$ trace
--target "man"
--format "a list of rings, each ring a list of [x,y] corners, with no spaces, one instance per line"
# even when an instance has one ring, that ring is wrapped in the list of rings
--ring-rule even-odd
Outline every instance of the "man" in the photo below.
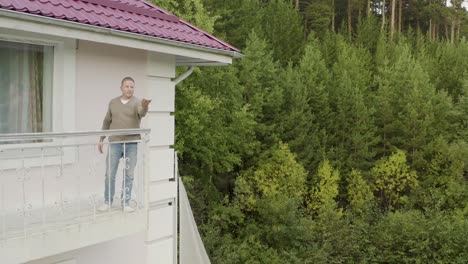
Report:
[[[115,178],[120,158],[124,158],[125,175],[123,176],[121,199],[124,212],[133,212],[134,210],[129,204],[130,201],[134,175],[134,170],[137,160],[137,144],[135,141],[140,139],[140,135],[109,136],[109,146],[106,161],[105,188],[104,196],[105,198],[105,203],[97,209],[100,211],[106,211],[111,208],[115,191]],[[133,96],[135,83],[132,77],[125,77],[121,82],[121,95],[113,99],[109,102],[108,110],[103,122],[102,130],[117,129],[135,129],[140,127],[140,121],[146,114],[151,100],[142,99],[141,101],[137,98]],[[99,142],[98,149],[101,154],[103,153],[103,142],[106,136],[102,136]]]

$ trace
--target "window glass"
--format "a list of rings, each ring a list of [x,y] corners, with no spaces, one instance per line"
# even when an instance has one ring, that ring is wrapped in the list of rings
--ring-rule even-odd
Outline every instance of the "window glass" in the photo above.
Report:
[[[48,132],[52,130],[52,81],[53,59],[53,47],[15,42],[0,41],[0,133],[17,133]]]

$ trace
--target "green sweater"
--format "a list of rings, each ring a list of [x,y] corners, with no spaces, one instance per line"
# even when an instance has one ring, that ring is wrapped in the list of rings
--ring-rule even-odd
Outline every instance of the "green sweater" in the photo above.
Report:
[[[120,96],[113,99],[109,102],[108,110],[103,122],[102,130],[117,129],[133,129],[140,128],[140,122],[142,118],[147,114],[148,108],[143,108],[141,104],[141,100],[135,97],[133,97],[125,104],[121,102]],[[108,141],[125,141],[138,140],[141,138],[139,134],[136,135],[110,136]]]

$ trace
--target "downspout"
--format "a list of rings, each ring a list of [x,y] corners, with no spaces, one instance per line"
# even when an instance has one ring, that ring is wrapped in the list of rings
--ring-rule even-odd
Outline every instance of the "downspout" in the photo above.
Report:
[[[178,77],[171,79],[174,83],[176,85],[181,82],[189,76],[191,75],[194,69],[194,66],[190,66],[190,68],[185,72],[178,76]]]

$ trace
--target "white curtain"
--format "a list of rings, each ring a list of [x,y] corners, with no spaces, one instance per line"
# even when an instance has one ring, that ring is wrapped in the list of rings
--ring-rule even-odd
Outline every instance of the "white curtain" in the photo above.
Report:
[[[180,227],[179,235],[180,237],[180,245],[179,252],[180,264],[210,264],[210,261],[205,249],[204,245],[202,241],[195,221],[193,215],[188,198],[185,188],[183,184],[182,180],[179,180],[179,205]]]
[[[44,67],[46,61],[44,58],[46,53],[44,50],[52,47],[12,42],[0,41],[0,91],[1,95],[0,102],[0,133],[17,133],[40,132],[44,131],[43,108],[44,74],[51,74],[49,67]],[[50,84],[46,84],[50,90]]]

